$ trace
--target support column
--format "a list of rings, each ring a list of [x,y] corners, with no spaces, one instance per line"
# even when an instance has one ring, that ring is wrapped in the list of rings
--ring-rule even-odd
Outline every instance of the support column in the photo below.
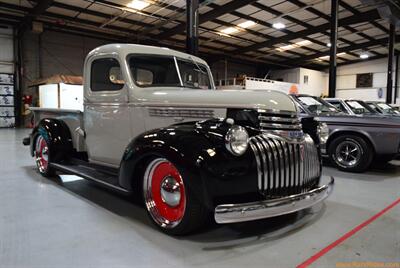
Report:
[[[337,46],[338,24],[338,1],[340,0],[331,0],[331,4],[330,31],[330,45],[331,43],[330,52],[330,56],[329,79],[329,97],[335,97],[336,91],[336,84],[337,62],[336,56],[337,52]]]
[[[394,98],[394,102],[396,105],[396,101],[398,96],[399,91],[398,93],[399,88],[397,87],[399,87],[398,82],[399,72],[398,67],[399,69],[399,55],[400,53],[397,53],[396,55],[395,72],[395,82],[394,91],[395,89]]]
[[[198,55],[198,28],[199,24],[198,15],[198,10],[199,0],[186,0],[187,25],[186,32],[186,49],[187,53],[194,55]]]
[[[390,25],[388,47],[389,51],[388,52],[388,59],[387,78],[387,82],[386,99],[386,103],[390,104],[391,102],[392,104],[393,84],[393,64],[394,52],[395,32],[395,25],[391,23]]]

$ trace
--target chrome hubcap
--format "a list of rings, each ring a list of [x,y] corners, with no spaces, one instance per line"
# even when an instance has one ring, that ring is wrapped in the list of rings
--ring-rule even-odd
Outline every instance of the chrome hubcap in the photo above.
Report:
[[[172,207],[176,207],[180,202],[181,196],[180,189],[180,185],[177,181],[176,179],[171,176],[166,176],[163,180],[161,184],[161,196],[163,201],[167,204]]]
[[[162,158],[158,158],[149,163],[144,175],[143,190],[146,207],[154,221],[162,228],[173,228],[179,224],[184,216],[186,207],[186,198],[185,189],[182,178],[179,172],[173,164],[167,160]]]
[[[43,137],[41,136],[39,136],[36,141],[35,152],[35,157],[36,163],[38,168],[41,173],[46,172],[48,165],[49,153],[47,143]]]
[[[340,143],[336,149],[336,158],[338,162],[342,165],[347,166],[349,167],[354,166],[360,161],[361,155],[361,150],[360,145],[352,141],[345,141],[341,143]]]

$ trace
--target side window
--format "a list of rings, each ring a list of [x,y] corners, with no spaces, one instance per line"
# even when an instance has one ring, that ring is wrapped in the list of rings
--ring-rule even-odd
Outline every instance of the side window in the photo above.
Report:
[[[339,110],[343,112],[347,112],[346,113],[348,112],[346,110],[340,102],[330,102],[331,106],[332,105]]]
[[[93,61],[91,67],[91,71],[90,76],[91,74],[90,86],[92,91],[116,91],[122,89],[125,83],[122,76],[120,67],[119,63],[116,59],[110,58],[104,58],[102,59],[98,59]]]

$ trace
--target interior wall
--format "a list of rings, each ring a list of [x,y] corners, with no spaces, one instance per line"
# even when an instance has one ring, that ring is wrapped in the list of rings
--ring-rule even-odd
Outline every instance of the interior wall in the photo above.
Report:
[[[304,68],[300,68],[300,85],[301,93],[308,94],[316,96],[326,95],[328,90],[327,89],[327,85],[326,81],[328,76],[325,72],[318,71]],[[307,82],[305,77],[309,77]]]
[[[275,80],[280,80],[284,82],[295,83],[299,84],[299,93],[304,94],[308,94],[312,95],[319,96],[323,94],[327,91],[326,82],[327,78],[327,74],[324,72],[312,70],[304,68],[293,68],[295,69],[282,70],[278,70],[272,71],[270,75],[270,79]],[[309,80],[305,80],[305,76],[307,76]]]
[[[294,69],[278,70],[274,70],[270,72],[268,79],[280,81],[285,82],[300,84],[300,68],[292,68]]]
[[[227,61],[226,65],[227,75],[227,79],[231,79],[236,77],[239,75],[245,74],[247,76],[255,77],[257,73],[257,69],[256,65],[253,66],[235,63],[234,63]],[[224,80],[225,78],[225,61],[221,60],[210,65],[210,66],[214,79],[215,82],[217,85],[219,80]]]
[[[337,87],[336,96],[340,98],[357,98],[365,100],[372,100],[370,101],[378,100],[385,101],[386,95],[387,73],[387,58],[384,58],[375,60],[357,63],[338,67],[337,70]],[[373,73],[373,80],[372,87],[366,88],[356,88],[356,75],[363,73]],[[378,95],[379,89],[382,89],[383,93],[381,99]],[[393,81],[394,84],[394,78]]]

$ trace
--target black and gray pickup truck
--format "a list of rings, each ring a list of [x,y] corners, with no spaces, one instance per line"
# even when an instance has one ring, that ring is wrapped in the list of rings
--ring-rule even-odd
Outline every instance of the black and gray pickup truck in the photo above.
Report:
[[[29,138],[25,139],[24,143],[31,146],[31,152],[42,175],[49,176],[57,172],[75,174],[122,193],[136,195],[142,198],[151,220],[164,232],[171,234],[185,234],[200,227],[213,215],[216,223],[230,223],[254,220],[282,215],[308,208],[324,200],[333,191],[333,179],[328,178],[325,184],[321,180],[321,160],[318,148],[319,140],[325,138],[316,132],[316,128],[300,122],[295,103],[285,93],[269,91],[215,90],[211,72],[206,62],[195,56],[164,48],[129,44],[111,44],[95,48],[86,58],[84,70],[84,111],[33,108],[35,126]]]
[[[326,156],[341,170],[353,172],[362,172],[368,169],[373,161],[384,163],[396,158],[400,151],[400,120],[393,118],[378,116],[363,116],[349,115],[342,112],[321,98],[303,94],[301,95],[292,95],[293,99],[297,102],[299,110],[301,116],[308,115],[315,116],[315,119],[323,123],[327,124],[329,131],[329,136],[321,151],[324,156]]]

